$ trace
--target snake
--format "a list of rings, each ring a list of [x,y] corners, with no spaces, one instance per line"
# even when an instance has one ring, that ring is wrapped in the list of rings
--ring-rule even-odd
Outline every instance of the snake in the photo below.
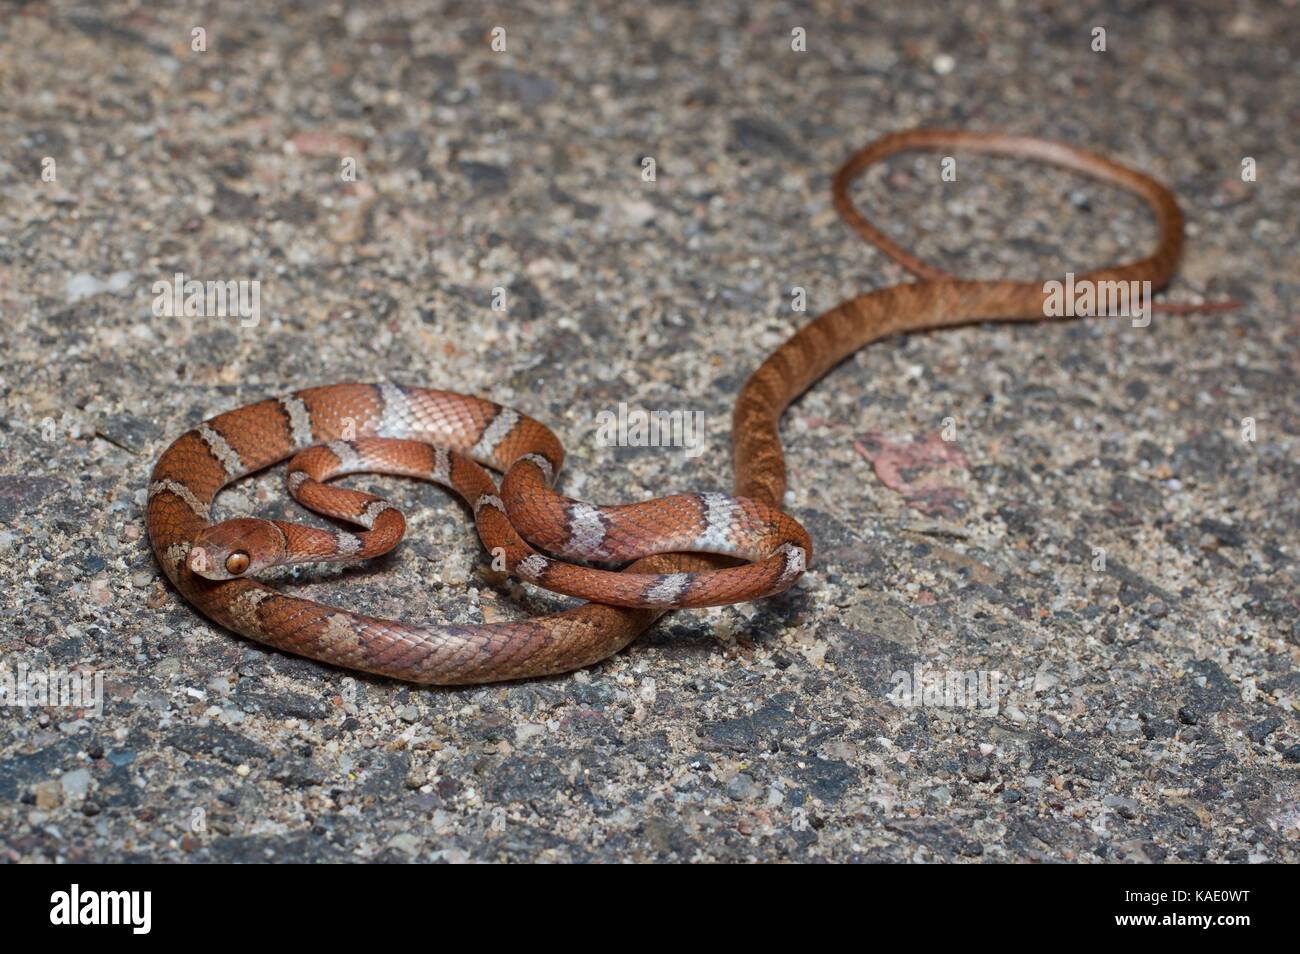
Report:
[[[812,562],[813,547],[808,532],[783,509],[787,477],[778,425],[787,407],[837,364],[866,345],[889,336],[985,321],[1036,321],[1046,317],[1045,282],[961,279],[914,256],[865,218],[851,199],[851,185],[868,167],[898,153],[960,150],[1046,162],[1135,193],[1153,212],[1159,234],[1148,256],[1077,277],[1076,288],[1088,282],[1150,282],[1154,291],[1170,283],[1183,247],[1183,217],[1172,191],[1148,175],[1070,144],[1003,133],[918,128],[883,136],[852,154],[833,177],[831,193],[836,212],[857,234],[918,278],[845,300],[815,318],[767,356],[739,391],[732,417],[734,492],[683,493],[636,503],[600,506],[563,496],[555,488],[565,451],[549,427],[515,409],[467,394],[384,381],[316,386],[226,411],[181,434],[159,457],[148,482],[145,521],[152,550],[167,579],[195,609],[227,629],[276,649],[329,664],[419,684],[464,685],[537,677],[588,667],[618,652],[670,610],[731,604],[773,596],[794,586]],[[591,602],[532,618],[476,624],[404,622],[373,617],[283,593],[255,577],[279,565],[363,561],[393,550],[404,536],[404,515],[384,499],[330,482],[355,473],[380,473],[433,481],[450,489],[470,507],[477,532],[496,569],[535,586]],[[247,517],[213,522],[213,503],[223,487],[286,460],[288,492],[299,504],[354,529],[333,529]],[[1152,310],[1181,313],[1236,305],[1160,303]]]

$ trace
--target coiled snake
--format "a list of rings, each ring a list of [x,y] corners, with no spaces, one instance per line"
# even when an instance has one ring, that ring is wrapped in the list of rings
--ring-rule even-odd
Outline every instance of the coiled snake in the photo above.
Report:
[[[833,178],[835,209],[861,236],[922,279],[855,297],[822,314],[773,352],[746,382],[735,404],[732,432],[736,494],[682,494],[632,505],[600,507],[565,498],[550,488],[563,460],[563,447],[547,427],[519,412],[475,397],[390,383],[319,386],[228,411],[183,434],[163,452],[149,481],[146,522],[154,553],[172,584],[201,612],[230,630],[280,649],[337,665],[419,683],[460,685],[558,673],[589,665],[620,650],[668,609],[737,603],[781,592],[798,580],[812,555],[805,529],[781,510],[786,476],[777,426],[785,407],[845,357],[871,342],[893,334],[987,320],[1029,321],[1044,318],[1044,283],[960,280],[908,254],[866,221],[849,199],[849,185],[869,165],[900,151],[959,149],[1043,160],[1119,186],[1142,197],[1155,213],[1160,236],[1148,258],[1084,274],[1075,282],[1148,281],[1155,290],[1169,282],[1181,252],[1183,218],[1171,191],[1145,175],[1083,150],[1047,141],[997,134],[917,129],[883,137],[854,154]],[[422,626],[375,618],[283,594],[248,577],[262,569],[284,563],[361,560],[395,547],[405,530],[402,514],[376,496],[325,484],[334,477],[361,471],[420,477],[447,485],[471,505],[482,542],[512,575],[549,589],[594,601],[560,613],[506,623]],[[359,526],[358,532],[324,530],[280,521],[240,519],[211,524],[210,508],[220,489],[241,477],[287,459],[289,492],[311,510]],[[564,559],[630,564],[621,572],[568,563]],[[1200,310],[1211,306],[1155,306],[1166,311]],[[504,474],[500,490],[484,465]]]

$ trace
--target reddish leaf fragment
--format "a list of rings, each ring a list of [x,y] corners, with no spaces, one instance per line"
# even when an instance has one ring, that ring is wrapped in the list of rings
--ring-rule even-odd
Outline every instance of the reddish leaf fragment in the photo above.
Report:
[[[868,431],[853,443],[855,450],[871,463],[878,478],[888,487],[900,493],[910,508],[931,516],[952,518],[958,516],[966,497],[960,486],[969,467],[966,457],[956,442],[945,441],[938,433],[908,437]]]

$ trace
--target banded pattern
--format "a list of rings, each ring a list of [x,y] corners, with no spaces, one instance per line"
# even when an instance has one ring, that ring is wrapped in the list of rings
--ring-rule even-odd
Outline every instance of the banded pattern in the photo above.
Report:
[[[601,507],[563,497],[551,487],[563,461],[563,447],[547,428],[520,412],[471,396],[387,383],[315,387],[226,412],[181,435],[160,457],[149,483],[146,520],[152,547],[166,575],[186,599],[222,626],[278,648],[342,666],[422,683],[461,684],[534,676],[579,668],[614,654],[669,608],[723,604],[777,593],[795,583],[809,563],[812,545],[802,527],[780,509],[787,479],[777,425],[786,406],[838,362],[865,344],[892,334],[991,319],[1025,321],[1043,318],[1043,284],[958,280],[908,254],[866,221],[849,200],[849,185],[867,166],[899,151],[960,148],[1047,161],[1125,188],[1143,198],[1155,210],[1160,236],[1154,253],[1138,261],[1093,272],[1075,281],[1150,281],[1158,289],[1170,281],[1182,247],[1182,217],[1172,193],[1147,176],[1073,147],[1023,137],[917,129],[878,140],[851,157],[833,180],[835,208],[859,234],[924,280],[855,297],[825,312],[770,355],[743,386],[732,419],[737,495],[681,494],[635,504]],[[300,561],[365,559],[395,547],[406,525],[399,511],[375,496],[326,484],[334,477],[362,471],[416,476],[446,485],[471,504],[480,538],[521,579],[597,602],[531,620],[475,626],[417,626],[370,617],[285,595],[247,577],[266,566]],[[223,485],[289,458],[288,486],[295,499],[319,513],[350,522],[360,530],[326,531],[278,521],[243,519],[210,524],[211,503]],[[632,562],[622,573],[567,563],[565,559]],[[1187,311],[1224,306],[1155,306],[1161,311]],[[505,473],[499,490],[484,465]]]
[[[520,503],[521,511],[532,518],[536,506],[561,507],[563,538],[589,537],[589,555],[609,556],[598,542],[613,527],[620,555],[628,553],[626,508],[601,508],[562,498],[548,487],[563,459],[562,446],[547,428],[517,411],[464,395],[387,383],[310,389],[222,414],[185,434],[161,456],[151,483],[147,517],[151,539],[165,572],[183,595],[214,620],[253,639],[341,665],[427,682],[470,682],[566,670],[608,655],[609,631],[621,634],[648,624],[652,608],[723,603],[779,591],[798,579],[787,571],[790,546],[806,553],[811,544],[801,526],[779,511],[755,503],[733,511],[761,517],[729,528],[709,527],[701,497],[686,495],[634,505],[644,523],[671,522],[684,507],[689,513],[680,533],[644,543],[625,573],[574,565],[538,552],[517,532],[493,479],[483,466],[525,473],[524,485],[534,492]],[[472,627],[420,628],[369,618],[280,594],[248,578],[277,564],[368,560],[396,547],[406,529],[402,513],[377,496],[327,483],[340,476],[365,472],[410,476],[440,482],[469,502],[485,547],[504,556],[508,570],[537,585],[604,603],[524,622]],[[223,485],[290,457],[286,478],[293,499],[322,515],[352,523],[361,530],[328,530],[275,520],[241,518],[210,524],[210,504]],[[683,554],[655,555],[689,547],[692,539],[710,534],[729,552],[758,561],[745,566],[720,568]],[[519,648],[502,656],[505,643]]]
[[[200,530],[191,547],[190,569],[209,580],[226,580],[253,575],[274,566],[326,561],[353,562],[381,555],[397,545],[405,528],[404,517],[386,501],[358,491],[326,485],[337,476],[366,472],[416,477],[444,484],[471,504],[481,539],[490,552],[503,554],[509,573],[529,559],[528,580],[559,593],[627,607],[684,607],[718,605],[775,594],[795,582],[784,548],[792,546],[807,554],[811,544],[802,528],[784,513],[757,503],[735,500],[723,494],[683,495],[605,509],[562,497],[548,487],[553,468],[545,454],[554,437],[542,425],[512,409],[496,407],[459,444],[472,443],[466,455],[447,448],[453,436],[411,427],[411,421],[424,419],[426,406],[446,409],[467,397],[386,383],[373,386],[383,438],[328,439],[295,455],[286,472],[290,492],[298,502],[320,514],[364,527],[364,532],[330,531],[275,520],[230,520]],[[688,574],[668,591],[660,574],[623,573],[581,566],[543,557],[517,532],[517,526],[548,528],[557,521],[564,546],[550,546],[545,532],[528,536],[561,557],[628,562],[658,553],[690,551],[720,553],[755,562],[750,565]],[[244,462],[213,421],[196,429],[227,477],[234,479],[246,470]],[[483,464],[509,471],[521,461],[522,492],[508,510]],[[306,425],[321,434],[302,394],[278,400],[302,408]],[[659,536],[647,539],[643,526],[660,527]]]

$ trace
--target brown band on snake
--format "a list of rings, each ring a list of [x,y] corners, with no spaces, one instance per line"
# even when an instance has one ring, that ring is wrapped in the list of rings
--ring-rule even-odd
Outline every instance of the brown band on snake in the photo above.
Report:
[[[781,511],[786,475],[777,424],[786,406],[847,355],[889,334],[995,319],[1022,321],[1044,318],[1044,283],[960,280],[911,256],[867,222],[849,201],[848,186],[868,165],[902,150],[960,149],[1043,160],[1120,186],[1141,196],[1155,211],[1160,240],[1146,259],[1089,273],[1076,281],[1148,281],[1157,289],[1170,281],[1182,247],[1182,217],[1172,193],[1147,176],[1073,147],[1030,138],[917,129],[879,139],[853,156],[834,177],[835,208],[857,232],[925,281],[894,286],[851,299],[821,315],[769,356],[741,389],[732,419],[737,496],[687,493],[631,505],[598,507],[563,497],[550,488],[563,462],[563,448],[547,427],[514,410],[466,395],[387,384],[318,387],[228,411],[183,434],[161,455],[150,482],[146,521],[153,549],[168,578],[198,610],[229,629],[283,650],[338,665],[421,683],[464,684],[558,673],[588,665],[617,652],[668,608],[737,602],[782,591],[802,574],[812,549],[803,528]],[[599,600],[564,612],[517,622],[426,627],[373,618],[280,593],[246,576],[275,563],[364,559],[395,547],[405,525],[400,513],[378,497],[325,484],[335,476],[363,471],[423,477],[447,485],[471,504],[481,539],[513,574],[549,589]],[[211,524],[211,504],[221,488],[240,477],[290,458],[289,491],[304,505],[363,529],[328,531],[278,521],[243,520]],[[634,562],[620,573],[567,563],[557,558]],[[481,463],[506,473],[500,491]]]

